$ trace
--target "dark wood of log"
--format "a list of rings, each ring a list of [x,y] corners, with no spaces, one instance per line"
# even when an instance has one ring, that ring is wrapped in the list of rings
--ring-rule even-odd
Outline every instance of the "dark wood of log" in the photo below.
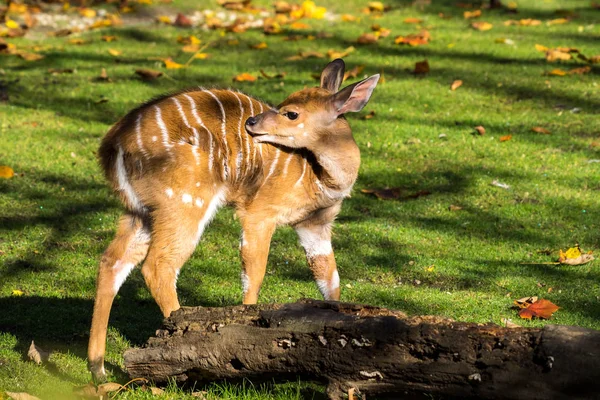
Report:
[[[277,380],[316,380],[326,383],[329,397],[333,399],[343,398],[349,387],[364,393],[384,393],[400,395],[424,393],[445,398],[512,399],[600,399],[600,331],[568,326],[547,325],[543,328],[506,328],[491,324],[464,323],[432,316],[407,317],[404,313],[365,305],[311,300],[303,300],[296,303],[214,308],[183,308],[173,313],[143,348],[128,349],[125,353],[125,365],[131,377],[144,377],[159,383],[172,378],[179,382],[207,382],[224,379],[231,381],[248,379],[255,383]]]

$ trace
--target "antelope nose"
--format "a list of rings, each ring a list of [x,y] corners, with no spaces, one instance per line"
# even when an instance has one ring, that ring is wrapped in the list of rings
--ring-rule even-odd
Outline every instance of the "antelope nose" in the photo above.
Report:
[[[249,117],[246,121],[246,125],[249,126],[253,126],[258,122],[256,118],[254,117]]]

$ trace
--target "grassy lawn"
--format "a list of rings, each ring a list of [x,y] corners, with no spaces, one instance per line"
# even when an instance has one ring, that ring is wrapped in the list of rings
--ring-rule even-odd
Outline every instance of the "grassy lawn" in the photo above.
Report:
[[[600,55],[600,9],[593,9],[590,1],[518,0],[518,14],[486,9],[478,20],[493,23],[491,31],[475,31],[454,1],[432,1],[430,6],[389,0],[392,9],[378,18],[360,13],[368,1],[317,1],[336,17],[332,20],[307,19],[308,29],[265,36],[260,29],[237,34],[217,30],[185,29],[147,22],[147,15],[175,14],[176,10],[219,9],[215,1],[144,5],[123,25],[79,33],[66,37],[48,37],[41,33],[6,41],[46,56],[36,62],[0,54],[0,89],[9,99],[0,103],[0,164],[12,167],[16,174],[12,179],[0,179],[0,391],[27,392],[45,399],[68,399],[74,387],[90,381],[85,358],[98,260],[113,236],[122,209],[106,185],[95,158],[100,138],[119,117],[141,102],[165,92],[196,85],[234,87],[276,105],[292,92],[317,83],[311,75],[320,72],[329,59],[285,60],[299,52],[356,49],[344,59],[348,67],[364,66],[363,74],[383,73],[385,77],[362,114],[348,116],[362,153],[361,171],[352,198],[345,200],[332,240],[342,281],[342,300],[404,310],[410,314],[435,314],[463,321],[500,323],[506,317],[523,326],[565,324],[600,329],[600,271],[597,261],[581,266],[554,265],[560,251],[579,243],[585,251],[600,249],[600,65],[583,75],[544,76],[556,67],[565,70],[588,65],[576,60],[550,64],[534,45],[576,48],[588,57]],[[223,306],[241,303],[240,261],[238,254],[239,225],[230,209],[220,212],[180,275],[178,291],[182,305]],[[160,326],[161,315],[137,269],[122,287],[111,314],[107,359],[112,381],[127,382],[122,367],[122,351],[130,346],[142,344]],[[260,302],[289,302],[303,297],[320,298],[293,230],[282,227],[274,236]],[[208,388],[209,397],[271,399],[318,398],[324,388],[296,382],[265,387],[215,385]],[[511,301],[524,296],[540,296],[562,307],[549,322],[519,320]],[[185,64],[191,54],[182,52],[176,37],[191,33],[210,45],[205,51],[211,58],[194,60],[188,68],[164,70],[163,57]],[[405,201],[379,199],[360,192],[362,188],[402,187],[408,194],[426,190],[432,194]],[[420,18],[432,36],[429,44],[413,47],[393,44],[396,36],[420,32],[420,27],[402,22],[407,17]],[[375,24],[391,30],[391,35],[373,44],[359,45],[355,40]],[[39,367],[25,359],[31,341],[52,352],[49,362]],[[258,76],[261,69],[267,73],[286,72],[286,78],[233,83],[232,78],[243,71]],[[159,69],[169,75],[147,83],[133,74],[137,68]],[[540,26],[504,26],[503,21],[526,18],[541,19]],[[416,62],[428,59],[431,72],[420,77],[412,73]],[[325,30],[331,37],[283,41],[290,34],[316,35]],[[129,399],[151,398],[150,394],[138,390],[117,396]],[[48,68],[73,68],[73,74],[48,74]],[[182,398],[185,392],[169,387],[171,398]],[[116,35],[119,40],[108,43],[100,40],[101,35]],[[549,25],[545,22],[567,16],[568,23]],[[112,82],[96,80],[104,67]],[[359,21],[341,21],[341,13],[357,16]],[[249,47],[264,41],[269,47],[258,51]],[[83,46],[68,43],[73,37],[85,40]],[[464,81],[456,91],[449,90],[454,80]],[[549,135],[531,131],[536,126],[547,128]],[[485,126],[485,136],[474,133],[477,125]],[[509,190],[492,185],[494,180],[509,185]],[[371,120],[362,118],[370,111],[376,112]],[[270,9],[270,1],[254,2]],[[115,58],[109,48],[123,52]]]

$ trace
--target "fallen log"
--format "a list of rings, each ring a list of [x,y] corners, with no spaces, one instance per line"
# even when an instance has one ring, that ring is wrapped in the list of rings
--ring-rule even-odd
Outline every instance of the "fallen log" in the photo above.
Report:
[[[143,348],[128,349],[125,353],[125,365],[131,377],[144,377],[159,383],[172,378],[179,382],[207,382],[223,379],[231,380],[248,379],[255,383],[276,380],[318,380],[326,383],[329,397],[338,400],[351,388],[367,393],[387,393],[391,394],[422,393],[452,398],[509,399],[551,399],[598,398],[600,394],[600,331],[570,326],[547,325],[543,328],[506,328],[491,324],[475,324],[428,316],[407,317],[404,313],[365,305],[311,300],[303,300],[297,303],[209,308],[182,308],[166,319],[163,326]]]

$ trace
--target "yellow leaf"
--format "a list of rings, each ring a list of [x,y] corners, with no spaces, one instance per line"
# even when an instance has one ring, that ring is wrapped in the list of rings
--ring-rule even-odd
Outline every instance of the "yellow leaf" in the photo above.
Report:
[[[305,29],[309,29],[310,27],[309,25],[301,22],[295,22],[291,24],[290,23],[290,28],[297,30]]]
[[[481,10],[476,10],[471,12],[467,11],[466,11],[463,13],[464,19],[468,19],[475,18],[481,16]]]
[[[475,29],[481,31],[487,31],[491,29],[492,29],[493,25],[491,23],[485,22],[475,22],[470,25]]]
[[[264,49],[268,47],[268,45],[264,42],[263,42],[250,46],[252,49]]]
[[[157,21],[166,24],[172,24],[172,22],[171,18],[167,16],[161,15],[156,18]]]
[[[577,246],[576,247],[570,248],[565,252],[563,254],[562,248],[560,251],[560,258],[567,259],[572,259],[580,257],[582,253],[580,248],[581,247]]]
[[[166,68],[169,69],[179,69],[184,67],[184,65],[173,61],[171,58],[168,58],[163,60],[164,63]]]
[[[558,76],[563,76],[567,75],[567,72],[560,69],[555,69],[547,73],[547,75]]]
[[[198,53],[194,55],[195,60],[196,59],[206,59],[210,57],[210,54],[206,53]]]
[[[343,58],[355,51],[355,49],[352,45],[344,50],[340,51],[338,51],[331,49],[327,51],[327,56],[328,54],[329,59],[333,60],[339,58]]]
[[[552,20],[546,22],[546,24],[549,26],[553,25],[564,24],[568,22],[569,22],[569,20],[564,18],[560,18]]]
[[[357,20],[357,17],[354,16],[349,14],[343,14],[341,17],[342,21],[347,22],[353,22]]]
[[[86,8],[83,8],[79,9],[79,14],[82,16],[86,18],[92,18],[96,17],[96,12],[94,9]]]
[[[122,51],[114,49],[108,49],[109,54],[115,57],[120,56],[122,53]]]
[[[78,45],[82,45],[86,43],[83,39],[79,38],[72,38],[74,39],[70,39],[69,42],[71,44]]]
[[[196,37],[197,36],[191,35],[189,36],[178,36],[177,41],[179,43],[185,44],[188,45],[199,45],[202,41]]]
[[[108,35],[104,35],[101,37],[102,41],[109,42],[115,41],[117,40],[117,36]]]
[[[234,81],[240,82],[247,81],[251,82],[256,81],[257,78],[254,76],[248,73],[241,73],[233,78]]]
[[[372,11],[376,11],[383,12],[385,8],[385,7],[382,2],[378,1],[368,2],[368,8]]]
[[[25,293],[23,291],[16,289],[12,291],[12,295],[15,296],[21,296]]]
[[[539,44],[535,44],[535,47],[537,51],[544,52],[546,52],[550,49],[547,47]]]
[[[183,47],[182,46],[182,51],[185,52],[189,53],[193,53],[198,51],[200,47],[196,44],[190,44]]]
[[[39,54],[34,53],[20,52],[19,51],[18,56],[27,61],[36,61],[44,58],[44,56]]]
[[[19,24],[15,21],[10,19],[7,19],[5,23],[6,27],[10,29],[18,29],[20,28]]]

